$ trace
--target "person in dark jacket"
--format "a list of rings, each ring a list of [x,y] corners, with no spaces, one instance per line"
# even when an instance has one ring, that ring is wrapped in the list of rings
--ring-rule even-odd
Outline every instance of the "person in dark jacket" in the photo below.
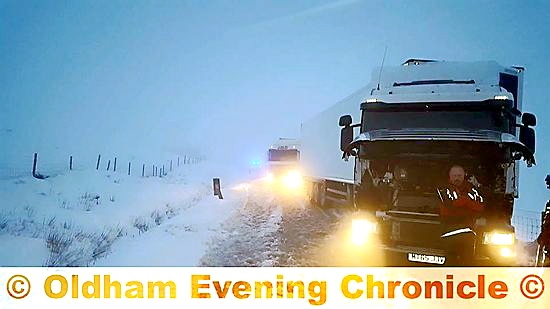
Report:
[[[467,224],[472,223],[474,219],[480,215],[484,208],[484,199],[479,190],[479,184],[473,175],[468,181],[465,178],[466,175],[463,167],[459,165],[453,165],[449,171],[449,186],[442,192],[441,192],[448,201],[440,210],[440,214],[443,220],[448,222],[461,223]]]
[[[440,207],[440,215],[443,232],[441,236],[445,243],[445,247],[452,256],[456,256],[459,265],[468,266],[472,261],[474,250],[475,235],[472,229],[476,219],[481,216],[484,209],[484,199],[479,189],[479,184],[473,176],[466,180],[466,174],[464,168],[459,165],[453,165],[449,170],[448,186],[444,189],[437,189],[444,206]]]

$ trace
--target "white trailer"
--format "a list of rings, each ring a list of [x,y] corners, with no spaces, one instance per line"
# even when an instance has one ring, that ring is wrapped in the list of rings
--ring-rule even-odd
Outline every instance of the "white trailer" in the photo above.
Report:
[[[340,148],[340,130],[338,123],[340,116],[348,114],[359,120],[361,115],[360,106],[370,94],[371,86],[369,85],[360,89],[351,95],[325,110],[320,112],[301,124],[301,155],[300,166],[302,175],[306,183],[306,189],[312,202],[320,206],[324,206],[327,200],[334,202],[350,202],[354,181],[354,160],[342,161],[342,152]],[[356,128],[356,136],[360,130]]]

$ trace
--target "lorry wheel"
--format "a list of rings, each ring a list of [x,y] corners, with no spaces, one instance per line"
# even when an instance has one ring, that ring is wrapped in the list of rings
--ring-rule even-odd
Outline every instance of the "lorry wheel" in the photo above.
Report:
[[[317,183],[313,183],[312,186],[312,192],[311,196],[312,206],[317,207],[319,206],[319,184]]]
[[[324,207],[326,202],[325,185],[321,183],[316,182],[312,184],[312,186],[310,200],[311,205],[315,207],[319,207],[322,208]]]
[[[310,206],[314,206],[313,207],[317,205],[317,199],[316,201],[317,196],[316,195],[317,189],[317,185],[316,183],[312,183],[307,187],[309,187],[308,194],[309,202]]]
[[[320,182],[317,186],[317,204],[320,208],[324,208],[326,205],[326,191],[325,184],[321,183]]]

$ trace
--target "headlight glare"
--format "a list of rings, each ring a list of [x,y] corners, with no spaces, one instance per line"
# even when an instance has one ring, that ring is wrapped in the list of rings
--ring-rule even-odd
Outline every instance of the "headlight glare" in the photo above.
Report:
[[[354,245],[362,245],[367,242],[370,235],[376,232],[376,225],[377,224],[365,219],[352,219],[352,229],[351,234],[352,238],[351,240]]]
[[[484,233],[483,242],[483,244],[492,245],[513,245],[515,241],[515,234],[510,232],[490,232],[488,233]]]
[[[290,189],[295,189],[301,187],[302,183],[302,179],[300,173],[296,171],[290,171],[282,179],[285,186]]]

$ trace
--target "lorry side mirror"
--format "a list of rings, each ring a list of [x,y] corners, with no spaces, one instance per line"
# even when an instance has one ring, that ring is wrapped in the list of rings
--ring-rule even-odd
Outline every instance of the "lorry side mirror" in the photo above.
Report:
[[[534,114],[528,113],[523,113],[522,118],[522,124],[523,124],[527,126],[536,126],[536,117]]]
[[[349,126],[346,126],[341,129],[340,148],[343,152],[349,144],[353,141],[353,136],[354,132],[353,127]]]
[[[535,132],[533,128],[526,126],[522,126],[521,128],[520,126],[519,138],[520,142],[524,144],[534,155],[535,151]]]
[[[345,116],[341,116],[339,120],[339,126],[346,127],[346,126],[350,126],[352,122],[352,118],[351,115],[343,115]]]

